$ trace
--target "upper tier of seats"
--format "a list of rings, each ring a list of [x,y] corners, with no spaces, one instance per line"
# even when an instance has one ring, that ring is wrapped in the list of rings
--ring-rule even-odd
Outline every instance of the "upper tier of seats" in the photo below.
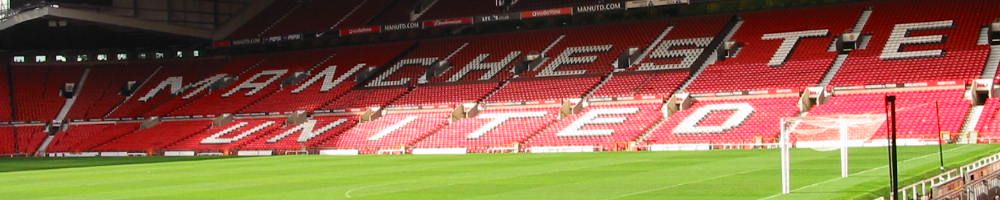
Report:
[[[978,77],[984,67],[989,51],[988,45],[977,45],[982,28],[1000,16],[1000,10],[995,1],[985,0],[963,1],[959,3],[947,1],[921,0],[917,1],[887,1],[874,4],[872,16],[862,31],[863,35],[872,35],[866,48],[852,52],[832,83],[836,86],[845,85],[862,85],[888,83],[926,82],[948,80],[966,80]]]
[[[0,105],[13,105],[11,97],[11,90],[8,73],[4,73],[0,72]],[[0,121],[12,121],[12,106],[0,106]],[[4,72],[8,71],[8,67],[4,64],[0,64],[0,69]]]
[[[381,72],[372,78],[364,87],[369,88],[411,86],[422,82],[421,79],[426,73],[428,68],[436,62],[445,61],[451,54],[465,50],[462,47],[468,43],[466,38],[448,38],[446,39],[437,39],[419,42],[413,50],[406,53],[406,55],[390,65],[378,66],[377,71]]]
[[[269,36],[286,35],[296,33],[307,33],[327,31],[335,26],[355,26],[364,24],[344,24],[345,18],[351,17],[352,11],[365,4],[371,4],[367,1],[376,1],[374,0],[339,0],[335,1],[323,0],[308,0],[304,1],[300,1],[296,7],[280,18],[270,27],[265,28],[261,34],[263,36]],[[354,17],[365,17],[360,15]],[[370,3],[375,5],[375,2]]]
[[[10,69],[13,86],[13,100],[16,113],[14,119],[18,121],[47,121],[54,120],[66,101],[66,97],[62,96],[62,90],[67,83],[76,84],[78,86],[84,70],[83,65],[64,65],[57,64],[40,66],[39,65],[21,66],[14,66]]]
[[[229,39],[238,39],[260,37],[263,32],[277,22],[284,16],[293,11],[298,6],[298,1],[274,1],[268,8],[263,10],[244,24],[238,29],[229,35]]]
[[[541,79],[515,79],[502,87],[499,91],[485,101],[492,103],[504,103],[524,101],[547,102],[559,102],[559,100],[567,98],[580,98],[597,85],[601,81],[602,77],[598,76],[587,76],[583,77],[565,77]]]
[[[690,76],[691,69],[699,66],[692,66],[699,57],[704,57],[702,48],[709,45],[713,38],[717,36],[731,17],[727,15],[695,17],[672,20],[669,26],[669,30],[663,39],[657,44],[653,44],[641,50],[645,51],[645,56],[626,71],[618,72],[593,95],[596,97],[651,96],[668,97],[674,93]]]
[[[370,25],[381,25],[430,20],[480,16],[499,13],[580,5],[590,5],[610,1],[604,0],[567,1],[561,0],[557,1],[545,0],[539,1],[531,0],[517,1],[508,9],[492,1],[440,0],[430,1],[419,10],[415,10],[418,1],[402,0],[340,0],[336,1],[320,0],[302,0],[292,1],[275,1],[265,9],[249,20],[238,29],[229,35],[229,39],[240,39],[262,37],[279,36],[300,33],[314,33],[346,28]]]
[[[345,107],[354,108],[354,104],[365,108],[364,102],[356,102],[346,94],[356,85],[356,75],[365,71],[370,67],[377,66],[385,66],[404,50],[413,44],[410,42],[389,43],[361,46],[352,46],[335,48],[331,57],[324,63],[318,65],[308,71],[306,79],[298,81],[299,83],[280,87],[268,97],[264,98],[243,110],[248,113],[305,111],[311,111],[323,107],[340,109]]]
[[[226,113],[234,113],[280,89],[281,83],[296,72],[303,72],[313,69],[332,54],[329,50],[323,49],[319,50],[294,52],[270,55],[257,63],[240,63],[232,65],[234,70],[224,69],[221,73],[226,73],[237,77],[228,86],[207,93],[203,96],[196,97],[188,104],[171,113],[173,115],[200,115]]]
[[[476,102],[483,98],[497,87],[499,83],[493,82],[486,82],[482,83],[453,84],[439,85],[434,85],[423,87],[418,87],[401,98],[392,104],[395,105],[404,106],[423,105],[433,105],[437,104],[448,105],[454,105],[459,103]]]
[[[122,93],[122,89],[131,81],[135,81],[136,85],[140,84],[155,71],[162,68],[153,63],[137,63],[135,64],[121,64],[99,65],[88,68],[90,72],[87,77],[84,84],[76,98],[74,105],[67,115],[67,119],[99,119],[103,118],[117,106],[124,101],[127,96]]]
[[[267,57],[266,55],[248,55],[234,57],[224,64],[218,66],[213,70],[208,72],[206,80],[199,85],[195,84],[180,93],[181,98],[173,98],[146,113],[147,116],[169,116],[178,115],[211,114],[228,113],[227,108],[220,108],[220,110],[210,110],[212,107],[202,107],[202,105],[209,106],[229,106],[229,104],[224,105],[214,104],[197,104],[203,99],[211,100],[213,96],[217,96],[221,93],[227,92],[224,88],[238,84],[242,79],[237,78],[250,76],[247,72],[261,66],[259,64],[263,63]],[[234,77],[227,87],[217,87],[218,80],[222,80],[228,77]],[[167,81],[160,82],[152,82],[148,84],[150,88],[158,87]],[[170,96],[168,90],[164,90],[155,95]],[[191,82],[198,81],[203,80],[192,80]],[[139,98],[135,101],[141,101]]]
[[[261,37],[280,36],[291,34],[326,32],[337,28],[363,26],[369,24],[377,14],[381,12],[384,6],[389,4],[392,0],[339,0],[335,1],[323,0],[309,0],[299,1],[287,0],[285,1],[275,1],[264,10],[259,13],[234,32],[230,34],[229,39],[241,39]]]
[[[525,31],[519,32],[466,37],[461,37],[454,39],[464,42],[464,46],[446,61],[452,65],[437,76],[430,77],[427,85],[421,85],[394,104],[398,105],[454,104],[458,103],[479,101],[498,87],[498,80],[508,80],[512,75],[512,67],[521,61],[526,55],[540,52],[557,38],[559,33],[554,31]],[[435,40],[424,42],[424,44],[431,43],[433,47],[442,45],[433,45],[433,43],[457,43],[451,40]]]
[[[555,41],[562,33],[558,31],[548,30],[533,30],[531,31],[520,31],[516,32],[463,37],[468,44],[448,60],[451,66],[439,75],[431,78],[430,83],[445,83],[491,81],[509,79],[513,74],[511,69],[520,62],[528,55],[541,53],[547,46]]]
[[[651,21],[631,22],[601,25],[566,28],[559,30],[565,37],[553,46],[549,51],[543,52],[546,59],[540,66],[520,76],[527,77],[544,77],[586,75],[604,75],[613,70],[619,55],[631,48],[646,49],[668,25],[668,20],[653,20]]]
[[[741,14],[743,22],[731,40],[738,42],[743,45],[736,56],[709,66],[699,76],[686,91],[692,93],[706,93],[777,89],[799,89],[818,84],[833,63],[837,53],[828,50],[835,38],[850,30],[856,23],[861,15],[864,7],[859,4],[815,7],[775,11],[763,11]]]
[[[111,111],[109,116],[113,118],[145,116],[156,116],[154,111],[161,108],[166,109],[172,109],[186,97],[185,91],[190,92],[193,90],[180,90],[185,85],[191,85],[213,76],[216,69],[217,69],[229,60],[222,58],[201,58],[197,59],[188,59],[163,62],[156,73],[148,76],[136,91],[116,108]],[[171,79],[175,79],[179,80],[181,85],[174,90],[173,86],[165,85],[162,87],[159,86]]]
[[[492,1],[440,0],[426,2],[430,3],[418,9],[416,5],[421,1],[379,0],[339,0],[335,1],[321,0],[296,0],[294,1],[275,1],[255,16],[246,22],[238,29],[229,35],[229,39],[241,39],[259,37],[279,36],[291,34],[324,32],[337,28],[345,28],[372,25],[396,24],[409,22],[462,17],[470,17],[509,12],[554,8],[579,5],[591,5],[599,3],[618,2],[605,0],[529,0],[515,1],[509,8],[505,8]]]

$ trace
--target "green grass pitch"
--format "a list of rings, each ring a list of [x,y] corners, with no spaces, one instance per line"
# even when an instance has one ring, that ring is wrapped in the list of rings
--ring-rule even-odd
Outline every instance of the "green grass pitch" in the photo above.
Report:
[[[535,154],[486,154],[451,156],[360,156],[356,157],[290,156],[210,159],[196,158],[89,158],[67,159],[0,159],[0,199],[331,199],[571,199],[576,200],[637,199],[872,199],[877,194],[884,194],[888,185],[886,152],[884,148],[851,148],[851,178],[839,178],[839,151],[824,152],[802,149],[792,151],[793,194],[780,196],[779,154],[777,150],[748,150],[693,152],[634,152]],[[902,147],[900,151],[900,172],[906,184],[937,173],[938,158],[936,146]],[[998,145],[950,145],[945,147],[945,160],[948,167],[956,167],[1000,150]]]

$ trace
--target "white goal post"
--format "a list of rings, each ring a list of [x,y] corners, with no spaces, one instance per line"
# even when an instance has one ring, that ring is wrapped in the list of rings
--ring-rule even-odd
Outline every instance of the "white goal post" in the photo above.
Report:
[[[780,119],[780,135],[778,141],[781,152],[781,170],[782,194],[787,194],[791,192],[790,187],[791,183],[790,164],[791,160],[790,149],[795,148],[807,148],[822,151],[840,150],[840,159],[841,177],[849,177],[849,147],[877,146],[884,145],[884,140],[873,138],[884,124],[885,116],[881,114],[841,114],[832,116],[806,116]]]

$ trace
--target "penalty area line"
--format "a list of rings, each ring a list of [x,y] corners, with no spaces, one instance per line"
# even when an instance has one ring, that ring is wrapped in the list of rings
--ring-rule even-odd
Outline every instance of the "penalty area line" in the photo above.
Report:
[[[846,178],[844,177],[837,177],[831,179],[811,184],[798,188],[793,189],[791,192],[799,191],[801,190],[836,181]],[[874,171],[883,169],[888,167],[888,164],[879,167],[873,168],[849,175],[857,175],[869,173]],[[923,159],[928,157],[937,155],[939,153],[935,152],[933,153],[924,155],[901,161],[904,162],[909,162],[915,160]],[[784,195],[779,193],[777,194],[762,198],[760,200],[772,199]],[[958,147],[946,150],[944,152],[948,152],[969,146],[967,145],[963,145]]]

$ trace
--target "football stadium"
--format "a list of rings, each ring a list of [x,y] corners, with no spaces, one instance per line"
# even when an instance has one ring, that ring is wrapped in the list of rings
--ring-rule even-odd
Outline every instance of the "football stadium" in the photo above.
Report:
[[[1000,96],[1000,75],[1000,0],[0,0],[0,199],[583,199],[588,200],[645,199],[1000,200]]]

